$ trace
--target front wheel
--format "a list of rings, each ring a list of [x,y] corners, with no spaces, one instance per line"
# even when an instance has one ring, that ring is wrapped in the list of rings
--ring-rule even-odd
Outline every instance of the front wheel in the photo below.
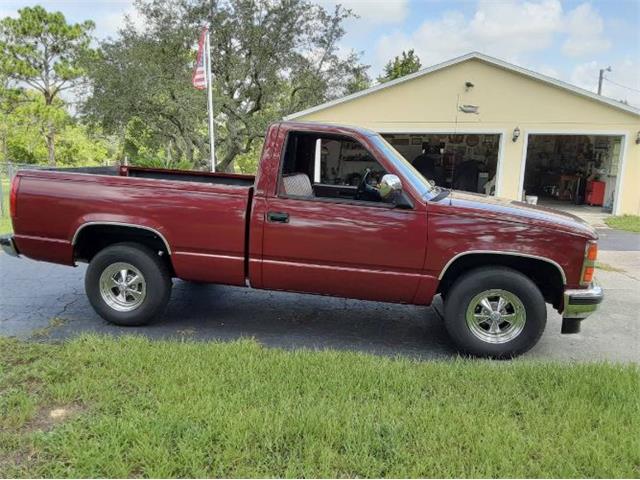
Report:
[[[526,352],[538,342],[546,326],[546,308],[544,298],[536,285],[528,278],[519,272],[505,267],[487,267],[474,270],[461,277],[448,292],[445,303],[445,325],[452,339],[462,351],[471,355],[498,358],[511,358]]]
[[[150,248],[134,243],[121,243],[106,248],[98,253],[91,261],[87,269],[85,279],[85,290],[94,310],[107,321],[122,326],[134,326],[146,324],[161,315],[169,300],[171,289],[171,277],[166,264]]]

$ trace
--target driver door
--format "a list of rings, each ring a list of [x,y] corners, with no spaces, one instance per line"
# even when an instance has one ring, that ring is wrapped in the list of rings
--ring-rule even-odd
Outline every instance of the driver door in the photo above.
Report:
[[[362,180],[362,172],[369,168],[375,174],[385,171],[363,145],[350,137],[325,137],[319,134],[290,132],[275,196],[267,198],[263,237],[262,286],[267,289],[286,290],[382,301],[410,302],[414,299],[421,276],[426,251],[427,229],[425,212],[412,209],[403,209],[382,201],[365,201],[357,199],[358,182]],[[304,179],[304,175],[309,177],[313,193],[308,188],[296,191],[306,195],[296,195],[286,190],[286,179],[289,175]]]

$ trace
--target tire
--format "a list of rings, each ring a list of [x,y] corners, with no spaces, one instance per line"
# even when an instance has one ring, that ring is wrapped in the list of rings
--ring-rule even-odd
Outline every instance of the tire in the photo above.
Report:
[[[94,310],[105,320],[120,326],[137,326],[147,324],[159,317],[163,312],[169,300],[172,286],[170,273],[167,264],[148,247],[135,243],[120,243],[108,247],[96,254],[88,266],[85,277],[85,291]]]
[[[445,326],[451,338],[462,352],[476,356],[495,358],[512,358],[528,351],[539,341],[546,325],[546,307],[544,299],[539,289],[529,278],[517,271],[504,267],[486,267],[473,270],[458,279],[449,291],[445,303]],[[495,313],[499,304],[503,306],[501,312]],[[485,306],[491,306],[491,312]],[[488,300],[488,304],[482,300]]]

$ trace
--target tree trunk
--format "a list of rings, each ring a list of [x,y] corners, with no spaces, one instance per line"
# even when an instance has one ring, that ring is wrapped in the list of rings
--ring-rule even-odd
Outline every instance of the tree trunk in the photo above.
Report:
[[[217,161],[216,170],[218,171],[230,173],[234,173],[233,163],[236,156],[240,153],[239,149],[236,145],[232,145],[227,153],[221,161]]]
[[[55,157],[55,135],[52,131],[46,134],[46,141],[48,152],[48,162],[50,166],[56,166]]]
[[[190,164],[193,164],[193,145],[191,141],[183,136],[182,138],[185,145],[185,154],[187,159]]]

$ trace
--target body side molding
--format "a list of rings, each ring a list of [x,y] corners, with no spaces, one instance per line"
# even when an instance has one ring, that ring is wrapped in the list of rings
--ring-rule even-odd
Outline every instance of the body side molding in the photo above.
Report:
[[[149,231],[153,233],[159,237],[165,245],[168,254],[171,255],[171,249],[169,243],[166,239],[160,232],[153,228],[137,224],[133,224],[121,222],[109,221],[91,221],[83,224],[78,227],[73,236],[71,243],[73,245],[75,245],[79,235],[82,230],[86,227],[98,225],[115,226],[127,227],[140,229]]]
[[[558,263],[551,259],[545,257],[517,252],[488,250],[471,250],[463,252],[457,254],[448,261],[443,268],[438,276],[438,280],[441,280],[450,266],[459,258],[463,256],[477,254],[488,254],[520,257],[534,259],[544,261],[556,267],[560,273],[563,281],[563,286],[567,284],[566,276],[563,268]]]

